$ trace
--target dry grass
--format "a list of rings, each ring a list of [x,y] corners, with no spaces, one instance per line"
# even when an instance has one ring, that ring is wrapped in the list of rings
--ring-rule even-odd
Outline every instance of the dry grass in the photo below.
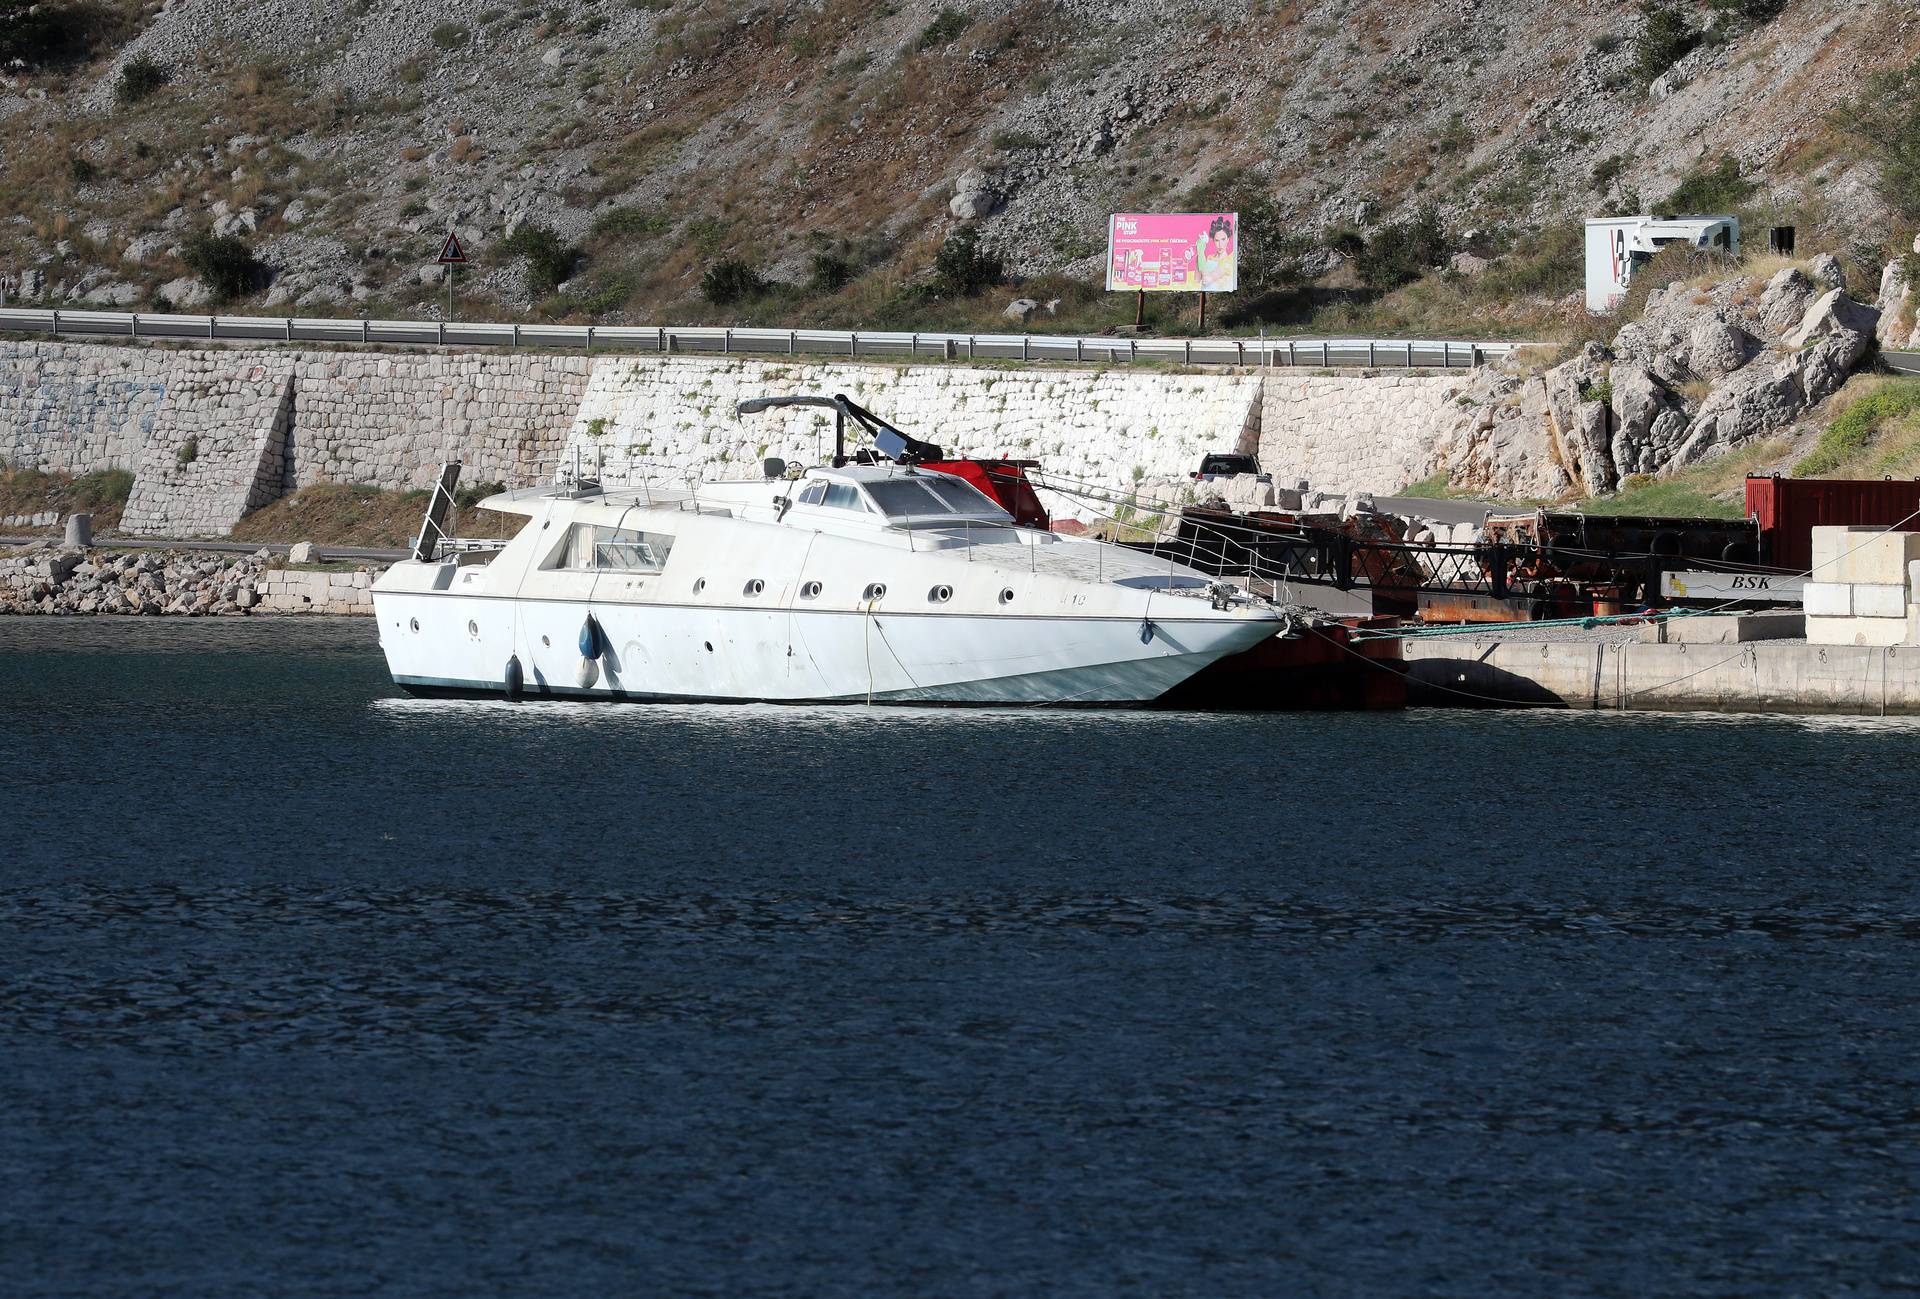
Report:
[[[321,483],[250,513],[236,525],[231,536],[241,541],[290,542],[309,540],[325,544],[396,548],[410,544],[419,527],[429,497],[425,491],[384,491],[365,484]],[[459,511],[448,530],[462,536],[509,537],[518,532],[522,518],[469,508]]]

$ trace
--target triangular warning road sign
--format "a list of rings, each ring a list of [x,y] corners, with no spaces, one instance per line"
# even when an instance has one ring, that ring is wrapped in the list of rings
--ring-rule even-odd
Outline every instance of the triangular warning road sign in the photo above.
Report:
[[[459,242],[456,233],[450,230],[437,261],[442,264],[463,264],[468,262]]]

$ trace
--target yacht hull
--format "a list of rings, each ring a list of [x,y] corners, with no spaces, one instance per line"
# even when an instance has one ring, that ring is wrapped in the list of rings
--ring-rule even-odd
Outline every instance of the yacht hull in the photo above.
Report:
[[[1112,705],[1150,702],[1222,657],[1248,648],[1279,630],[1269,617],[1222,617],[1203,606],[1183,618],[1185,600],[1168,600],[1167,616],[1068,616],[609,604],[376,589],[374,599],[382,646],[395,682],[415,694],[508,695],[510,661],[518,666],[519,693],[534,697],[669,701],[872,702],[949,705]],[[585,659],[578,648],[589,613],[598,629],[597,656]]]

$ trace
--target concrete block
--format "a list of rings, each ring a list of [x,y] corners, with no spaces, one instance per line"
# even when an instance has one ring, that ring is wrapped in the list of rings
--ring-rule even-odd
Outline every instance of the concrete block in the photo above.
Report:
[[[1825,582],[1835,582],[1906,585],[1910,563],[1920,559],[1920,533],[1898,532],[1881,532],[1875,529],[1814,529],[1815,533],[1828,530],[1838,535],[1828,541],[1832,553],[1824,560],[1816,553],[1813,579]]]
[[[1803,606],[1805,613],[1810,616],[1847,618],[1853,614],[1851,585],[1827,581],[1808,581],[1804,587]]]
[[[1883,647],[1907,643],[1908,618],[1819,617],[1810,614],[1806,619],[1806,636],[1809,644],[1822,645]]]
[[[1904,584],[1855,583],[1852,587],[1853,614],[1857,617],[1884,618],[1904,618],[1907,610],[1906,588]]]
[[[1797,611],[1770,612],[1692,617],[1666,619],[1641,629],[1640,640],[1644,643],[1704,644],[1729,644],[1782,639],[1797,639],[1805,634],[1805,616]]]

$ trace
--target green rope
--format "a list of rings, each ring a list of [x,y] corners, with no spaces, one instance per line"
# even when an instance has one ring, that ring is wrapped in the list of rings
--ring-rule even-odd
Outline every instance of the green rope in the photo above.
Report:
[[[1685,608],[1645,613],[1574,617],[1503,623],[1478,623],[1392,630],[1365,630],[1354,633],[1353,640],[1386,639],[1406,639],[1485,634],[1490,628],[1507,627],[1532,629],[1554,627],[1579,627],[1585,631],[1621,622],[1654,622],[1665,619],[1714,614],[1714,610]]]

